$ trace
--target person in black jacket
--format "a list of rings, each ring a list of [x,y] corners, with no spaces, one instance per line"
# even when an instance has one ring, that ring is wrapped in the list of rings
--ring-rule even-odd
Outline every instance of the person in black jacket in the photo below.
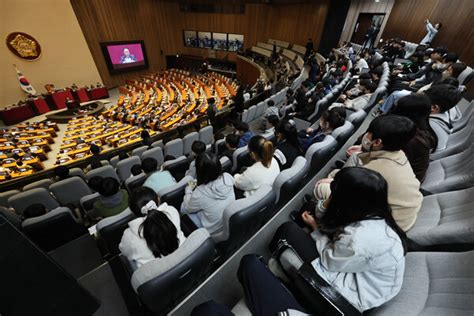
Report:
[[[276,131],[276,145],[274,155],[280,167],[280,171],[291,167],[294,161],[298,156],[302,155],[302,151],[299,144],[297,131],[295,123],[293,120],[283,120],[279,125]]]

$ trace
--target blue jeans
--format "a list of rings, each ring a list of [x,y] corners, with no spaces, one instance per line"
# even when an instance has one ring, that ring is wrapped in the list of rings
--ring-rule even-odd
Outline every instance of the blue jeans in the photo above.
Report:
[[[412,93],[411,91],[405,90],[401,90],[399,91],[395,91],[391,94],[390,95],[380,107],[379,109],[385,114],[388,113],[393,106],[396,101],[401,98]]]

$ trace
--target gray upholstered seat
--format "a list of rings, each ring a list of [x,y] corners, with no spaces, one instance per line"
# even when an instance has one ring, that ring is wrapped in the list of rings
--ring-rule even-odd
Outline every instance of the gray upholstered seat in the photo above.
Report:
[[[225,138],[221,138],[221,139],[215,141],[214,146],[214,153],[219,156],[225,149]]]
[[[110,177],[115,179],[118,181],[120,181],[115,170],[113,166],[109,165],[105,166],[103,166],[99,168],[94,169],[90,171],[86,174],[86,179],[87,181],[93,177],[95,176],[99,176],[103,178]]]
[[[469,66],[467,66],[465,70],[462,72],[460,74],[457,79],[458,79],[460,85],[467,85],[468,82],[472,79],[473,73],[473,69]]]
[[[117,155],[113,157],[112,157],[109,161],[111,165],[115,168],[116,168],[118,163],[120,160],[119,156]]]
[[[237,200],[230,204],[225,210],[223,216],[223,229],[217,232],[212,235],[213,239],[218,243],[218,247],[224,255],[229,254],[244,243],[265,223],[272,211],[275,199],[275,195],[271,186],[263,185],[253,194],[249,197]]]
[[[315,110],[308,118],[308,120],[312,122],[317,119],[317,115],[319,110],[325,108],[328,102],[328,98],[326,97],[324,97],[318,101],[316,105]]]
[[[453,130],[452,128],[453,133],[455,133],[466,127],[468,124],[472,126],[474,107],[474,101],[472,101],[471,104],[467,105],[465,110],[462,114],[462,118],[460,120],[453,123]]]
[[[245,109],[242,113],[241,121],[245,123],[248,123],[249,122],[248,117],[249,119],[249,110],[247,109]]]
[[[335,152],[338,146],[338,142],[331,135],[327,135],[324,140],[311,145],[305,153],[305,157],[309,166],[311,166],[307,168],[314,173],[318,171],[326,162],[329,158],[333,152]]]
[[[145,173],[141,173],[135,176],[132,176],[126,179],[124,183],[125,187],[126,188],[128,192],[130,192],[135,188],[143,185],[147,178],[147,176]]]
[[[413,252],[407,254],[402,288],[398,295],[388,302],[367,314],[377,316],[389,316],[398,315],[411,316],[428,315],[432,316],[461,315],[474,315],[474,281],[474,251],[457,253],[421,252]]]
[[[252,122],[255,118],[256,110],[256,106],[254,105],[250,107],[249,106],[248,113],[248,122]]]
[[[204,127],[199,130],[199,140],[203,142],[207,145],[209,145],[213,143],[214,141],[214,137],[212,124]]]
[[[164,140],[159,140],[154,142],[150,145],[153,147],[159,147],[164,148],[163,141]]]
[[[190,176],[186,176],[178,182],[173,185],[164,188],[158,191],[157,193],[160,198],[161,202],[165,202],[173,206],[179,210],[184,197],[184,192],[186,187],[188,183],[194,179],[194,178]]]
[[[187,155],[191,153],[192,151],[192,145],[194,141],[198,141],[199,139],[199,133],[197,132],[191,132],[183,137],[183,151],[184,155]]]
[[[233,158],[232,165],[232,171],[233,173],[238,172],[241,166],[240,162],[243,157],[247,155],[248,155],[249,151],[247,146],[243,146],[245,147],[237,148],[234,152],[232,158]]]
[[[256,106],[256,110],[255,117],[256,119],[261,117],[263,115],[264,111],[265,104],[262,100],[262,102],[259,102]]]
[[[141,157],[143,161],[146,158],[152,158],[156,160],[158,164],[158,168],[163,164],[164,160],[163,149],[161,147],[157,147],[149,149],[143,153]]]
[[[8,191],[0,192],[0,206],[4,207],[9,208],[10,206],[8,202],[8,199],[13,196],[21,192],[20,190],[10,190]]]
[[[15,209],[17,214],[22,215],[25,208],[29,206],[34,203],[39,203],[46,207],[47,210],[49,211],[56,208],[60,206],[58,202],[49,192],[49,191],[43,188],[36,188],[23,192],[22,192],[10,197],[8,200],[8,204]]]
[[[97,192],[81,197],[79,201],[80,206],[87,214],[87,212],[92,210],[95,202],[99,200],[101,196],[98,192]]]
[[[226,156],[224,156],[219,159],[221,163],[223,173],[224,172],[230,173],[232,168],[232,161]]]
[[[48,189],[50,185],[54,183],[55,182],[51,179],[41,179],[43,180],[39,180],[24,186],[23,189],[23,191],[25,191],[36,188],[43,188]]]
[[[141,156],[143,153],[144,152],[148,149],[148,146],[142,146],[138,147],[132,150],[131,154],[132,156],[136,156],[141,157]]]
[[[474,159],[472,159],[473,150],[471,145],[469,149],[457,154],[450,156],[431,162],[427,170],[425,179],[421,187],[423,189],[432,193],[437,193],[462,189],[474,186]]]
[[[294,161],[291,167],[285,170],[281,171],[275,180],[273,184],[273,190],[276,196],[276,203],[288,201],[288,200],[296,191],[299,187],[299,185],[307,172],[309,167],[305,158],[299,155]]]
[[[37,245],[45,251],[50,251],[75,239],[83,235],[88,233],[88,230],[76,220],[69,208],[65,207],[58,207],[44,215],[23,220],[22,227],[26,235],[30,237]]]
[[[117,173],[119,177],[119,178],[122,182],[129,178],[131,175],[131,170],[132,166],[137,164],[141,165],[141,159],[137,156],[132,156],[130,157],[125,159],[118,162],[117,165]]]
[[[430,157],[431,160],[437,160],[449,156],[459,153],[469,148],[472,144],[474,139],[472,134],[473,134],[473,124],[469,124],[457,132],[453,133],[449,135],[447,144],[445,150],[437,151],[431,154]]]
[[[13,211],[4,207],[0,206],[0,216],[2,216],[4,217],[17,228],[21,228],[21,224],[22,222],[21,217]]]
[[[351,113],[347,118],[347,121],[351,122],[356,129],[357,127],[363,122],[367,115],[367,114],[364,110],[360,109],[355,112]]]
[[[343,125],[333,130],[331,134],[338,142],[340,144],[344,144],[347,140],[352,134],[354,130],[354,125],[353,127],[352,123],[347,120],[346,120]]]
[[[104,241],[104,243],[108,250],[109,254],[118,254],[120,251],[118,247],[120,243],[123,233],[128,226],[128,222],[135,219],[135,215],[127,208],[119,214],[105,218],[100,221],[96,224],[96,228],[98,233],[99,238]]]
[[[201,228],[191,233],[180,247],[171,254],[162,258],[158,258],[143,265],[134,272],[131,278],[131,285],[147,308],[155,314],[165,314],[168,309],[177,303],[180,299],[197,285],[210,271],[215,253],[215,249],[214,244],[206,229]]]
[[[71,168],[69,172],[69,176],[77,176],[81,178],[85,179],[85,175],[83,169],[77,167],[75,168]]]
[[[462,190],[436,194],[424,197],[422,206],[420,210],[415,224],[408,232],[408,237],[423,246],[459,244],[474,244],[474,187]]]
[[[167,156],[171,156],[175,158],[179,157],[183,155],[183,143],[182,139],[178,138],[170,141],[165,144],[164,149],[164,155]]]
[[[75,205],[79,205],[80,199],[85,196],[93,193],[92,191],[82,178],[78,177],[71,177],[66,179],[59,181],[55,183],[50,186],[50,190],[59,202],[64,206],[66,206],[71,204]]]

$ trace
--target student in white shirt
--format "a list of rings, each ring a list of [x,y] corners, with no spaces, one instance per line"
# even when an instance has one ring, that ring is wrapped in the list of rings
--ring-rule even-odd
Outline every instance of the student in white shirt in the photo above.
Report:
[[[255,162],[252,166],[248,168],[241,174],[236,174],[234,177],[236,188],[244,191],[244,196],[247,197],[251,196],[254,192],[264,184],[273,185],[273,182],[280,172],[279,165],[273,156],[274,152],[274,147],[272,142],[261,136],[253,136],[248,143],[248,147],[251,157]]]
[[[131,192],[129,198],[129,204],[130,210],[138,217],[128,223],[128,227],[124,232],[119,247],[120,251],[129,261],[132,267],[136,269],[142,265],[155,259],[164,257],[174,252],[186,239],[180,227],[180,216],[178,211],[173,207],[165,203],[160,204],[158,195],[151,188],[145,187],[138,187]]]

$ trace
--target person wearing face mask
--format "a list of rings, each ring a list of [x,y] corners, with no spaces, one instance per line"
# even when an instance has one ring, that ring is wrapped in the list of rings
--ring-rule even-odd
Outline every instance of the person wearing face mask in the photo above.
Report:
[[[298,139],[300,144],[300,148],[305,152],[312,144],[323,141],[327,135],[330,135],[333,130],[343,125],[345,120],[346,112],[343,107],[336,107],[332,109],[323,112],[319,120],[319,128],[315,129],[309,128],[304,131],[298,131]]]
[[[384,177],[388,184],[388,201],[392,210],[393,217],[397,223],[404,231],[408,231],[414,224],[416,220],[418,211],[420,210],[423,197],[419,190],[420,184],[413,171],[409,161],[402,149],[409,143],[416,133],[416,125],[409,118],[396,115],[385,115],[376,118],[372,121],[362,139],[361,146],[362,152],[357,153],[353,153],[343,168],[355,166],[359,166],[379,172]],[[315,187],[315,194],[317,199],[324,200],[328,198],[331,192],[330,185],[332,178],[318,181]]]

